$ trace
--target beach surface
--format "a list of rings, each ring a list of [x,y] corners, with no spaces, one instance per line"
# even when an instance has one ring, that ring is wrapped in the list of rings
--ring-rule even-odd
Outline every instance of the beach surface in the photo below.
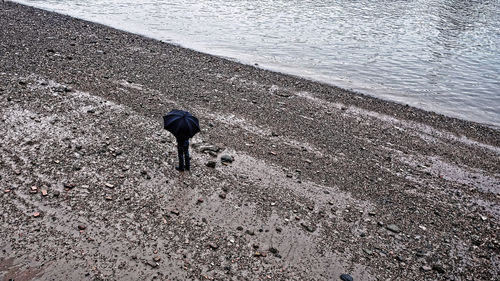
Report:
[[[340,274],[349,274],[356,280],[499,280],[500,271],[500,130],[347,91],[335,87],[256,68],[96,24],[9,2],[0,3],[0,278],[6,280],[340,280]],[[188,110],[198,117],[203,130],[191,140],[192,172],[177,172],[174,167],[177,160],[175,140],[162,126],[162,116],[173,108]]]

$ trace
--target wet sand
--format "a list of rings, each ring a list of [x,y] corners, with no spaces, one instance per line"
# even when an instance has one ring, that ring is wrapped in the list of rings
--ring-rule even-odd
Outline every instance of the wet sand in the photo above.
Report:
[[[500,217],[500,130],[361,95],[330,86],[256,68],[80,20],[8,2],[0,5],[0,226],[0,278],[20,280],[335,280],[342,274],[350,274],[357,280],[498,280],[500,273],[499,221]],[[162,129],[162,116],[172,108],[187,109],[199,117],[203,131],[192,140],[192,172],[175,172],[176,152],[174,138]],[[221,163],[223,154],[233,156],[233,163]]]

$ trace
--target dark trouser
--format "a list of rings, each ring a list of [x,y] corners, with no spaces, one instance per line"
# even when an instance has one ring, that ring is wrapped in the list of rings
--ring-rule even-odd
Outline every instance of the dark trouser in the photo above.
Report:
[[[177,145],[179,161],[179,168],[184,169],[184,168],[188,169],[190,168],[190,164],[189,145],[189,141],[187,140],[185,141],[178,141]]]

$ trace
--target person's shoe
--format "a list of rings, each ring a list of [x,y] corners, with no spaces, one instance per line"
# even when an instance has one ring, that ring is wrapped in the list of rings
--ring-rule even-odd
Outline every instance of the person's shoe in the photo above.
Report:
[[[190,166],[187,166],[186,165],[185,170],[190,171]]]
[[[175,169],[179,171],[184,171],[184,167],[176,166]]]

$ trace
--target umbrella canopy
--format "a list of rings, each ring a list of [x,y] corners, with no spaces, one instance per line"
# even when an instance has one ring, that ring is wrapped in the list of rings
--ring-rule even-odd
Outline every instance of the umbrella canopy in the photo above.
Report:
[[[199,123],[198,119],[188,112],[180,110],[173,110],[163,117],[164,121],[164,128],[170,132],[178,139],[182,140],[186,140],[194,136],[198,132],[200,131]]]

